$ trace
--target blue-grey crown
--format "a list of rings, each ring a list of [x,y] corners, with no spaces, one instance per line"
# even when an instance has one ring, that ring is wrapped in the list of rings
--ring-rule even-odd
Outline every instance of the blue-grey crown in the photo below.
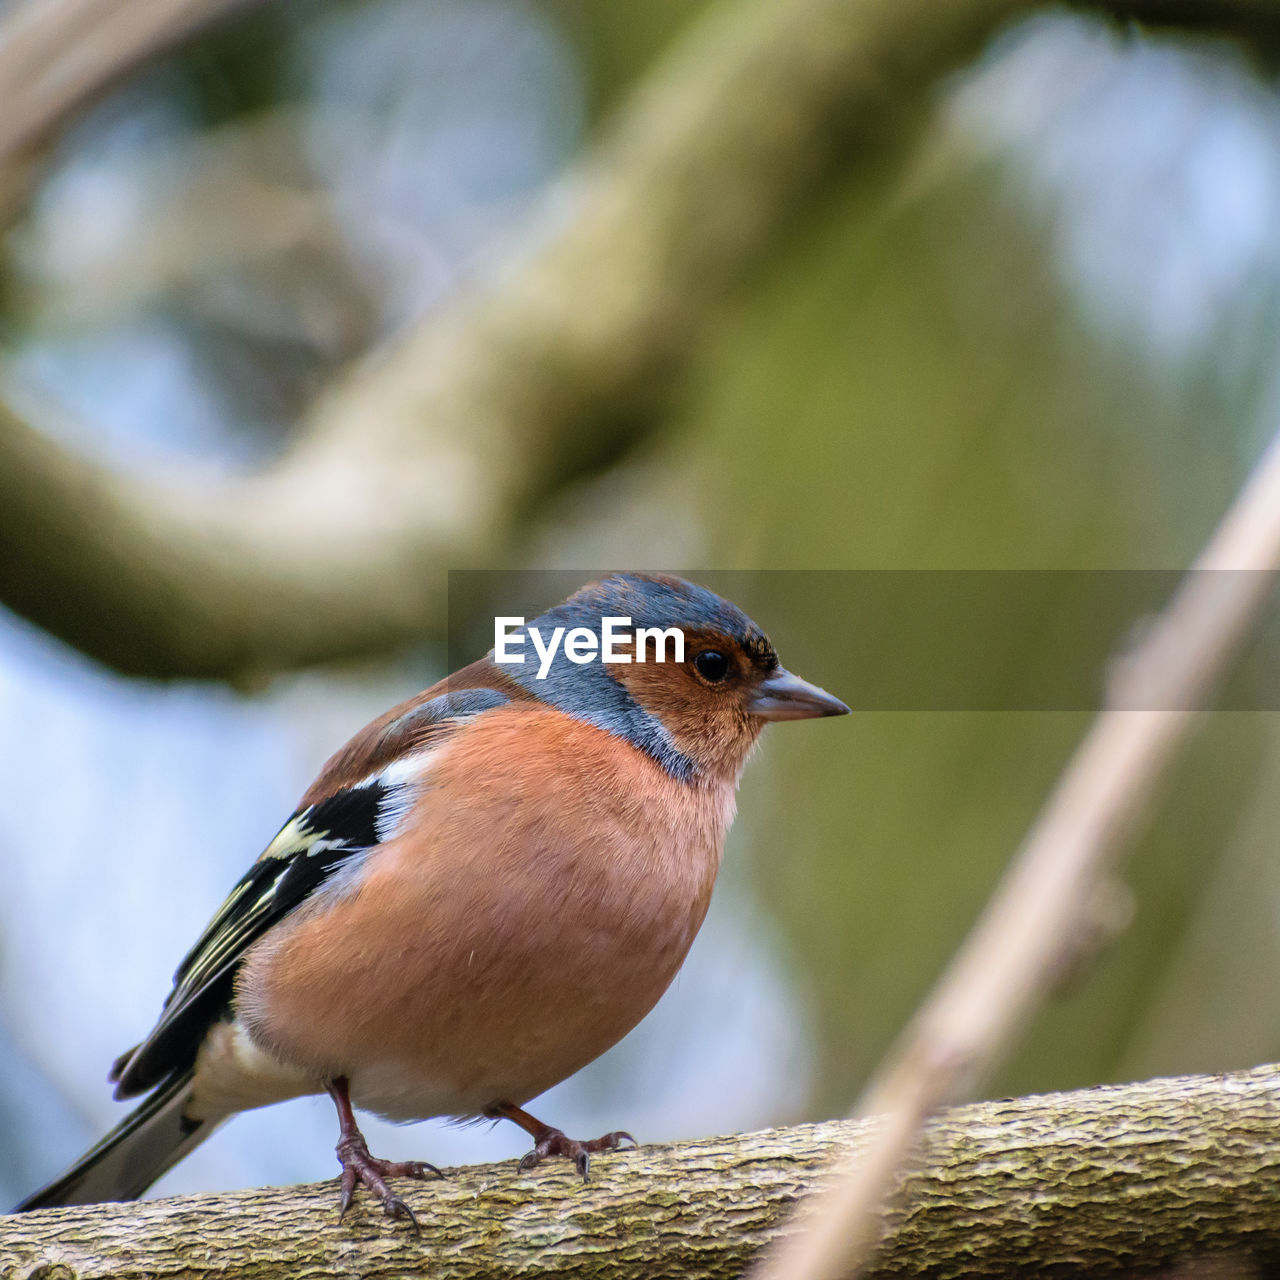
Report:
[[[738,640],[748,651],[760,652],[767,665],[776,665],[776,657],[760,629],[739,608],[705,588],[672,576],[618,573],[589,584],[567,599],[512,633],[517,635],[533,626],[546,638],[555,627],[588,629],[601,642],[603,617],[630,617],[633,627],[716,631]],[[559,646],[544,678],[537,678],[538,666],[531,639],[524,637],[524,664],[504,666],[503,670],[537,697],[567,714],[616,734],[652,755],[671,776],[687,781],[697,770],[694,762],[678,750],[661,721],[641,708],[601,660],[576,665]]]

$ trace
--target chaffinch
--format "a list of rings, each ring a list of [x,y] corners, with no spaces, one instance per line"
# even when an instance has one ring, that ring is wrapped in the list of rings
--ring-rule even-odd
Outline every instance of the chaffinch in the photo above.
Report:
[[[331,757],[295,812],[234,889],[179,967],[157,1024],[110,1072],[117,1099],[148,1095],[104,1140],[18,1209],[135,1198],[232,1114],[326,1090],[338,1109],[342,1213],[363,1183],[393,1216],[414,1217],[387,1180],[439,1173],[429,1163],[384,1161],[371,1155],[352,1112],[355,1106],[401,1122],[440,1116],[509,1118],[534,1140],[520,1168],[563,1155],[586,1177],[590,1155],[634,1140],[621,1131],[580,1142],[532,1117],[522,1106],[610,1048],[651,1009],[678,971],[706,913],[743,766],[765,722],[844,714],[844,703],[784,670],[766,636],[739,609],[707,590],[673,577],[619,574],[588,585],[526,627],[495,651],[382,715]],[[683,632],[684,661],[675,650],[670,627]]]

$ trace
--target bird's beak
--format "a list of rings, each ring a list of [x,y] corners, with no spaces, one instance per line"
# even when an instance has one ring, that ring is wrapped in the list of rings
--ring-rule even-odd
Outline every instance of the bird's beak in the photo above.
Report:
[[[782,668],[778,668],[759,685],[747,704],[747,712],[768,721],[785,721],[848,714],[851,708],[815,685],[806,681]]]

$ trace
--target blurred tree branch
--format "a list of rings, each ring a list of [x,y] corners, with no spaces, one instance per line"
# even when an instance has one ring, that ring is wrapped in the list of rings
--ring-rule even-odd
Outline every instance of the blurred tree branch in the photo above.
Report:
[[[1113,665],[1105,705],[1074,753],[975,927],[860,1099],[855,1114],[880,1118],[875,1140],[844,1160],[844,1173],[809,1206],[809,1229],[785,1237],[756,1270],[757,1280],[829,1280],[866,1274],[877,1246],[881,1209],[929,1114],[967,1089],[1001,1056],[1030,1012],[1072,971],[1077,971],[1129,912],[1115,912],[1118,887],[1110,877],[1116,861],[1190,727],[1268,602],[1280,565],[1280,437],[1278,431],[1173,597],[1139,644]]]
[[[392,647],[442,625],[446,602],[445,568],[497,561],[521,515],[556,483],[614,457],[650,425],[719,296],[760,265],[789,221],[821,192],[826,176],[901,124],[920,87],[970,54],[1013,6],[990,2],[949,7],[943,15],[921,3],[806,0],[797,5],[722,3],[692,28],[633,97],[609,134],[551,199],[536,245],[502,281],[429,319],[392,349],[358,369],[318,405],[290,454],[267,472],[240,480],[205,484],[185,475],[125,475],[79,457],[6,414],[0,425],[0,601],[99,660],[133,674],[251,679],[273,670]]]
[[[139,63],[230,12],[247,4],[246,0],[62,0],[28,0],[7,12],[0,26],[0,100],[6,108],[0,115],[0,210],[9,206],[22,194],[32,160],[51,135],[68,117]]]
[[[355,369],[315,407],[288,456],[258,475],[213,482],[187,474],[125,474],[78,455],[0,408],[0,602],[101,662],[132,674],[256,680],[276,670],[388,649],[443,627],[447,568],[500,562],[528,510],[564,481],[616,458],[653,428],[721,298],[763,265],[793,220],[818,202],[830,178],[868,161],[919,117],[924,87],[968,59],[1005,20],[1032,7],[1007,0],[968,0],[939,8],[916,0],[720,1],[687,30],[631,99],[599,144],[555,191],[519,262]]]
[[[570,1172],[546,1169],[522,1178],[511,1163],[455,1169],[447,1180],[403,1190],[421,1223],[421,1237],[388,1220],[364,1197],[343,1224],[337,1221],[334,1183],[53,1210],[0,1219],[0,1271],[7,1275],[65,1280],[220,1276],[221,1280],[248,1280],[281,1274],[464,1277],[608,1274],[613,1277],[737,1275],[764,1244],[777,1237],[795,1201],[810,1189],[838,1148],[865,1144],[871,1122],[833,1122],[637,1150],[597,1160],[592,1182],[584,1187]],[[1216,1277],[1264,1275],[1280,1254],[1280,1134],[1275,1125],[1280,1068],[1264,1067],[1232,1075],[1189,1077],[971,1105],[944,1113],[929,1123],[919,1165],[904,1179],[906,1209],[887,1214],[876,1277],[1119,1275],[1201,1259],[1216,1260]]]

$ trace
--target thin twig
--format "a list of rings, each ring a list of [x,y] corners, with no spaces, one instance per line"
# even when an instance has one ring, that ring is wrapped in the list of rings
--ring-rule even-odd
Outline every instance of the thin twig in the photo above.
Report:
[[[855,1114],[881,1117],[876,1139],[829,1189],[804,1208],[808,1228],[792,1233],[764,1257],[756,1272],[758,1280],[831,1280],[861,1273],[879,1241],[881,1214],[896,1171],[913,1149],[925,1118],[969,1087],[1005,1049],[1079,943],[1107,883],[1108,872],[1200,705],[1219,678],[1268,599],[1280,561],[1280,438],[1278,434],[1165,611],[1110,685],[1107,703],[1072,758],[975,929],[860,1101]]]

